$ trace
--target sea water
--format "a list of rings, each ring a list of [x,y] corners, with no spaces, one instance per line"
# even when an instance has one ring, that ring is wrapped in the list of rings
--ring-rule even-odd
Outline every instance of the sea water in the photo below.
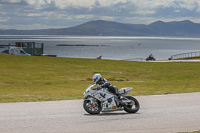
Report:
[[[4,45],[13,44],[16,42],[29,42],[44,43],[44,54],[57,55],[57,57],[83,58],[96,58],[101,55],[103,59],[122,60],[129,60],[146,59],[151,53],[158,60],[166,60],[173,55],[183,53],[200,51],[200,38],[188,38],[166,37],[121,37],[111,36],[107,37],[101,36],[65,36],[33,35],[22,35],[18,36],[10,35],[0,35],[0,45]],[[6,49],[7,47],[1,48],[0,47],[0,52]]]

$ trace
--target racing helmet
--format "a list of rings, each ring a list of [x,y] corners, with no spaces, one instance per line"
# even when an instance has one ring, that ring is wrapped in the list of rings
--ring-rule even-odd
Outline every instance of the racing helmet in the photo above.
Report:
[[[101,74],[94,74],[93,78],[94,84],[97,84],[101,79]]]

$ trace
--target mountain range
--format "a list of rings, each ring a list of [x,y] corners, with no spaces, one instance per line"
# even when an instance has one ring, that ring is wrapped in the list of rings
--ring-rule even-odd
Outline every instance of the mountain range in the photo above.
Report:
[[[8,30],[0,30],[0,35],[75,35],[94,36],[172,36],[193,37],[200,37],[200,23],[195,23],[189,20],[179,21],[165,22],[161,21],[157,21],[147,25],[143,24],[128,24],[102,20],[97,20],[93,21],[90,21],[80,25],[72,27],[67,28],[53,29],[28,30],[16,30],[12,29]]]

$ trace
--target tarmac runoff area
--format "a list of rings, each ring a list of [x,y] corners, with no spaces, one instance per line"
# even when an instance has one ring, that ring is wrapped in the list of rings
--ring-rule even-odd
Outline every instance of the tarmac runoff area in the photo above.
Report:
[[[183,94],[157,95],[149,96],[138,96],[136,97],[140,103],[141,107],[137,114],[129,114],[124,111],[111,112],[107,113],[101,113],[98,115],[90,115],[86,113],[82,106],[83,100],[72,100],[62,101],[42,102],[18,103],[0,103],[0,132],[3,133],[173,133],[195,131],[200,131],[200,93],[185,93]]]

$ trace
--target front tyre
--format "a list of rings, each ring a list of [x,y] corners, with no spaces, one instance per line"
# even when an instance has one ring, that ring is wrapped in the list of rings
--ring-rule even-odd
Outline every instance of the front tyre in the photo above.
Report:
[[[102,109],[101,104],[100,102],[96,102],[95,104],[92,104],[90,100],[86,100],[83,102],[83,106],[86,112],[88,112],[90,114],[99,114],[100,113]]]
[[[132,101],[130,104],[124,106],[124,110],[129,113],[135,113],[139,110],[140,106],[138,101],[136,101],[138,100],[133,97],[129,96],[125,96],[126,98]]]

